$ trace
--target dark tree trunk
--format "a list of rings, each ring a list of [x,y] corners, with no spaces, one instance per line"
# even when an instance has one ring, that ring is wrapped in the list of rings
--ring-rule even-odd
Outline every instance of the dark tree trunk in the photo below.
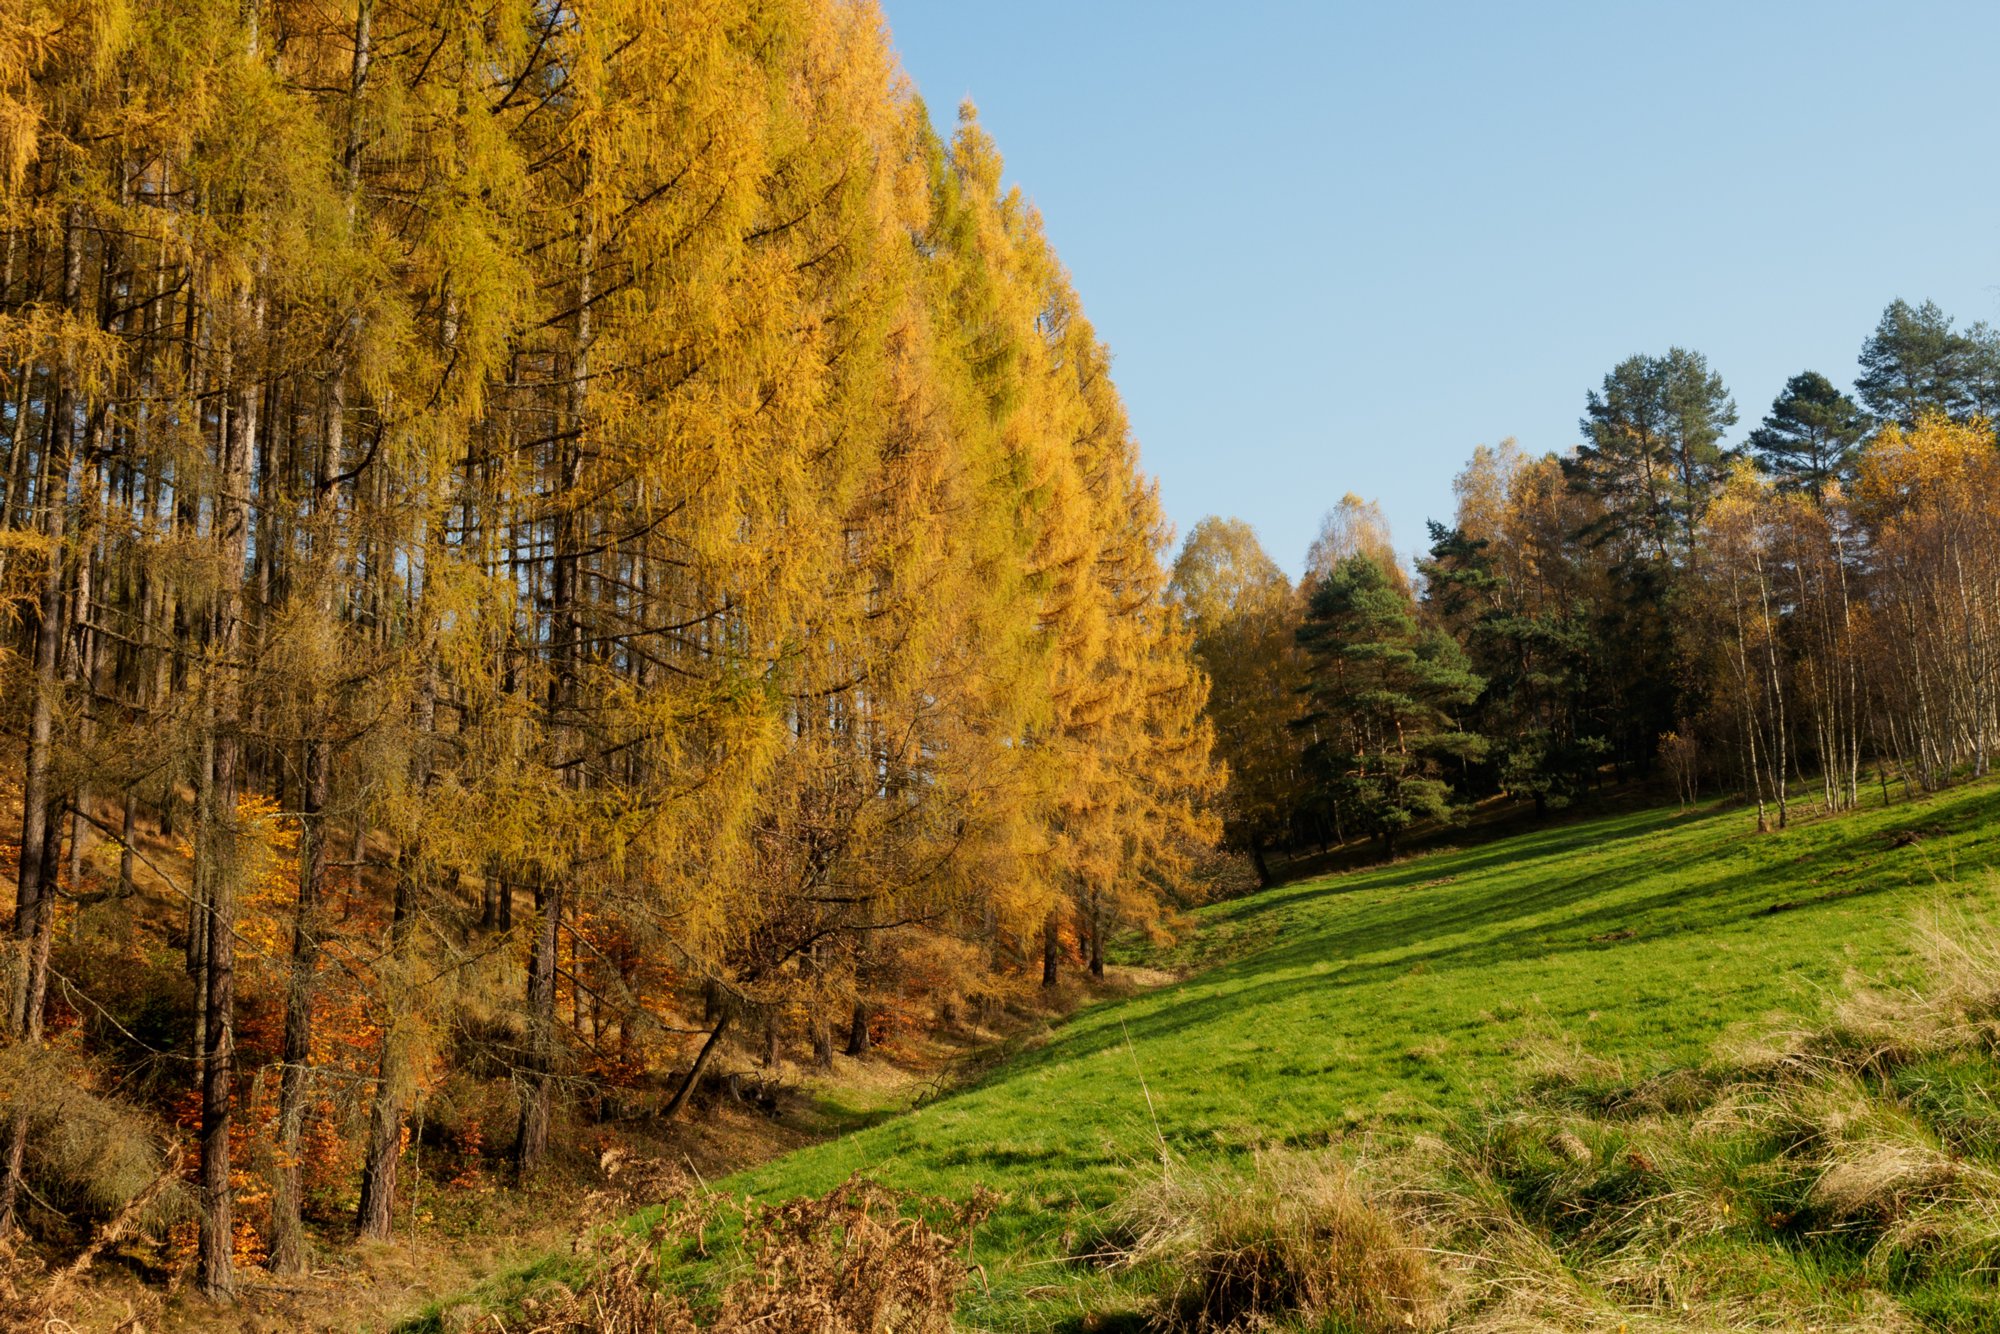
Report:
[[[124,796],[120,839],[121,843],[118,890],[121,895],[131,894],[135,888],[135,856],[134,843],[136,838],[138,800],[135,792],[128,789]]]
[[[1053,909],[1045,919],[1043,931],[1043,965],[1041,985],[1046,988],[1057,986],[1060,944],[1058,915]]]
[[[318,962],[327,845],[331,832],[323,813],[329,795],[330,745],[318,739],[307,744],[302,789],[302,827],[295,924],[289,974],[279,1106],[279,1164],[272,1200],[270,1268],[278,1274],[296,1274],[303,1269],[299,1148],[302,1134],[312,1030],[314,987]]]
[[[229,1300],[235,1295],[231,1133],[233,1128],[236,871],[242,863],[242,835],[236,806],[243,770],[244,732],[238,671],[245,616],[244,579],[249,537],[252,464],[256,457],[263,388],[236,373],[236,356],[248,357],[249,346],[231,344],[222,357],[220,412],[216,425],[217,498],[211,528],[218,583],[209,622],[210,663],[200,683],[203,706],[201,800],[195,833],[195,913],[202,943],[196,966],[201,1105],[197,1290],[211,1300]],[[253,283],[241,310],[247,343],[255,342],[265,310]]]
[[[732,1012],[725,1010],[701,1048],[691,1068],[662,1114],[662,1120],[674,1121],[700,1081],[711,1058],[731,1023]]]
[[[25,1022],[21,1032],[21,1044],[31,1050],[40,1044],[43,1034],[48,963],[54,913],[53,868],[45,866],[42,871],[51,878],[49,886],[31,910],[33,918],[25,970]],[[26,1145],[30,1127],[29,1111],[25,1104],[17,1109],[8,1126],[4,1170],[0,1175],[0,1239],[9,1236],[15,1229],[19,1195],[22,1189]],[[44,846],[44,863],[54,860],[54,847]]]
[[[536,876],[535,895],[538,914],[528,977],[528,1058],[513,1156],[517,1177],[525,1179],[541,1166],[547,1153],[556,1039],[556,968],[562,900],[560,883],[550,883],[545,875]]]
[[[401,1015],[384,1026],[356,1219],[356,1234],[363,1239],[387,1241],[392,1234],[401,1143],[405,1112],[408,1035]],[[406,931],[410,894],[399,887],[394,933],[400,935]]]
[[[29,709],[27,754],[23,790],[23,816],[13,929],[24,959],[34,951],[44,897],[53,895],[56,869],[55,843],[61,814],[49,791],[53,754],[54,698],[59,687],[59,663],[62,634],[62,563],[59,555],[66,527],[67,473],[52,466],[44,471],[44,488],[61,487],[66,493],[50,501],[46,526],[52,553],[38,593],[33,687]],[[25,1035],[30,1022],[28,971],[24,967],[9,999],[9,1027],[13,1033]]]
[[[1250,843],[1250,853],[1260,888],[1269,888],[1274,881],[1267,861],[1262,839],[1253,837]]]
[[[417,914],[433,899],[432,868],[420,859],[416,837],[405,827],[399,831],[394,894],[387,960],[377,973],[386,981],[387,1016],[382,1032],[369,1136],[356,1215],[356,1234],[363,1239],[387,1241],[392,1232],[407,1099],[412,1087],[412,1048],[416,1038],[417,1016],[426,1005],[412,972],[417,964],[410,944]],[[426,676],[414,703],[413,731],[419,739],[435,735],[435,675]],[[431,781],[427,750],[419,743],[409,759],[409,779],[414,790],[427,791]]]
[[[857,1000],[853,1006],[848,1039],[845,1049],[845,1055],[858,1058],[868,1056],[872,1045],[869,1028],[871,1009],[865,1002]]]
[[[834,1047],[831,1026],[823,1013],[816,1013],[811,1022],[811,1032],[814,1064],[817,1069],[829,1072],[833,1067]]]
[[[211,871],[205,903],[207,922],[202,1004],[203,1010],[201,1220],[199,1238],[198,1287],[211,1299],[233,1297],[233,1204],[230,1137],[233,1118],[234,1051],[233,1032],[235,919],[234,890],[226,870]],[[232,867],[240,856],[235,806],[237,746],[234,734],[216,738],[212,806],[204,822],[214,827],[207,838],[213,859]]]
[[[378,1066],[377,1089],[371,1113],[369,1134],[356,1216],[356,1235],[365,1240],[387,1241],[391,1239],[403,1123],[401,1092],[396,1086],[400,1073],[395,1054],[396,1044],[392,1035],[385,1034]]]

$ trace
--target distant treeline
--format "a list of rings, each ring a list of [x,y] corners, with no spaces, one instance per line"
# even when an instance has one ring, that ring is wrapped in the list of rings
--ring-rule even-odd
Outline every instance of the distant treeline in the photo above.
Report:
[[[1399,565],[1378,508],[1351,495],[1330,515],[1296,590],[1238,521],[1204,520],[1181,551],[1174,580],[1214,687],[1209,710],[1233,780],[1226,810],[1230,841],[1265,865],[1265,852],[1369,835],[1389,848],[1413,822],[1450,817],[1466,800],[1504,792],[1546,809],[1571,803],[1609,774],[1669,776],[1682,797],[1739,787],[1763,824],[1784,824],[1801,783],[1829,813],[1855,806],[1866,778],[1930,789],[1987,769],[2000,742],[2000,462],[1992,416],[2000,406],[2000,333],[1980,323],[1962,330],[1934,305],[1895,301],[1865,342],[1852,397],[1816,371],[1795,375],[1741,445],[1724,443],[1739,415],[1727,389],[1700,354],[1681,349],[1621,361],[1586,398],[1581,446],[1562,454],[1526,455],[1510,441],[1479,449],[1456,481],[1456,520],[1433,525],[1413,580]]]
[[[873,6],[860,0],[719,3],[388,0],[25,0],[0,28],[0,714],[26,758],[4,1070],[0,1235],[48,1198],[92,1215],[40,1135],[84,1133],[73,1099],[198,1138],[198,1285],[226,1295],[236,1262],[301,1265],[301,1215],[346,1205],[363,1235],[387,1235],[413,1099],[464,1068],[511,1084],[513,1169],[535,1172],[560,1111],[674,1070],[673,1116],[722,1042],[817,1059],[1056,973],[1065,957],[1101,967],[1105,933],[1153,922],[1215,830],[1204,682],[1166,593],[1165,527],[1098,342],[1041,228],[968,108],[948,144],[900,77]],[[185,840],[184,860],[137,852],[144,835]]]

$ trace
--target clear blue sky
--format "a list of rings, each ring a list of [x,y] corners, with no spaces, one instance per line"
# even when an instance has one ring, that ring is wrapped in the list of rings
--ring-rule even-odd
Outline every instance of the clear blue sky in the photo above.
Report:
[[[1278,563],[1296,572],[1322,513],[1347,490],[1382,501],[1404,552],[1422,545],[1424,519],[1451,515],[1450,479],[1476,444],[1512,435],[1533,451],[1573,445],[1585,395],[1621,357],[1680,344],[1704,352],[1737,397],[1740,441],[1791,373],[1810,367],[1849,384],[1860,345],[1891,298],[1934,299],[1963,322],[2000,319],[2000,120],[1994,109],[2000,3],[1687,3],[1174,3],[1169,0],[881,0],[899,53],[942,129],[969,94],[1019,183],[1040,208],[1114,362],[1150,470],[1181,533],[1208,512],[1249,519]]]

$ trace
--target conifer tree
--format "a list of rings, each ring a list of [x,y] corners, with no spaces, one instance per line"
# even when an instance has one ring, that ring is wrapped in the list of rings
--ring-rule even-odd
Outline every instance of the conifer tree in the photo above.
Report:
[[[1662,356],[1633,356],[1618,364],[1589,396],[1581,426],[1585,441],[1565,466],[1574,484],[1601,499],[1605,512],[1596,536],[1615,542],[1632,555],[1664,563],[1683,562],[1692,554],[1694,529],[1725,471],[1724,431],[1736,421],[1736,409],[1723,384],[1700,354],[1674,347]]]
[[[1195,656],[1211,682],[1206,714],[1215,729],[1217,758],[1228,767],[1229,783],[1224,809],[1225,837],[1232,846],[1250,857],[1262,884],[1272,883],[1267,851],[1290,841],[1294,799],[1301,783],[1297,734],[1289,725],[1299,706],[1301,664],[1293,633],[1298,610],[1290,581],[1263,551],[1250,527],[1241,521],[1209,518],[1198,523],[1185,541],[1173,565],[1172,593],[1193,631]]]
[[[1326,798],[1344,805],[1361,828],[1380,842],[1385,855],[1393,855],[1399,835],[1419,820],[1448,818],[1454,805],[1447,763],[1478,758],[1485,741],[1459,727],[1456,714],[1474,702],[1483,685],[1454,641],[1442,631],[1422,629],[1408,597],[1369,555],[1356,553],[1340,562],[1313,590],[1296,637],[1307,658],[1304,727],[1312,730],[1305,763]]]
[[[1953,320],[1931,301],[1915,307],[1899,297],[1891,302],[1862,348],[1856,390],[1860,401],[1879,422],[1892,422],[1909,431],[1927,410],[1953,418],[1962,418],[1973,406],[1972,376],[1977,348],[1973,339],[1955,329]]]
[[[517,1172],[534,1173],[612,1030],[630,1059],[677,1073],[676,1114],[746,1025],[841,1006],[859,1052],[884,1001],[1035,969],[1044,925],[1082,934],[1097,964],[1110,931],[1151,924],[1213,828],[1203,679],[1165,592],[1165,529],[1097,342],[1031,208],[999,185],[999,156],[971,123],[946,146],[901,78],[874,8],[836,0],[675,9],[654,0],[470,10],[387,0],[130,8],[83,0],[31,42],[0,33],[0,644],[9,685],[0,706],[28,778],[6,1017],[14,1040],[39,1050],[60,898],[94,874],[90,843],[116,838],[122,886],[135,891],[140,832],[189,838],[193,874],[168,879],[183,913],[170,943],[185,960],[193,1002],[172,1035],[202,1108],[197,1286],[223,1300],[255,1242],[237,1204],[246,1168],[267,1176],[270,1266],[304,1266],[307,1147],[337,1141],[363,1236],[387,1236],[406,1180],[405,1131],[469,986],[502,1030],[482,1058],[511,1068]],[[35,1113],[9,1104],[2,1202],[21,1198]],[[269,882],[274,829],[296,817],[297,867],[279,909]],[[334,1087],[366,1128],[350,1136],[327,1120]],[[93,913],[127,914],[130,892],[94,900]],[[972,975],[934,981],[939,956]]]
[[[1781,490],[1798,491],[1823,502],[1829,489],[1851,473],[1854,450],[1866,429],[1863,412],[1823,376],[1808,370],[1790,378],[1761,425],[1748,436],[1748,446],[1763,468],[1775,478]]]

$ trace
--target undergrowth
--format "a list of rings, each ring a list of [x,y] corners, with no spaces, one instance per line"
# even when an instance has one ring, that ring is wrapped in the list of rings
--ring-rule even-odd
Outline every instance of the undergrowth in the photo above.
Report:
[[[668,1167],[610,1156],[604,1164],[611,1188],[594,1197],[569,1262],[551,1267],[493,1311],[475,1306],[447,1308],[403,1327],[407,1330],[491,1329],[506,1334],[943,1334],[950,1329],[958,1295],[977,1268],[969,1259],[969,1235],[990,1207],[983,1193],[964,1203],[917,1198],[857,1177],[824,1194],[765,1206],[723,1195]],[[628,1226],[612,1221],[641,1201],[656,1201]]]

